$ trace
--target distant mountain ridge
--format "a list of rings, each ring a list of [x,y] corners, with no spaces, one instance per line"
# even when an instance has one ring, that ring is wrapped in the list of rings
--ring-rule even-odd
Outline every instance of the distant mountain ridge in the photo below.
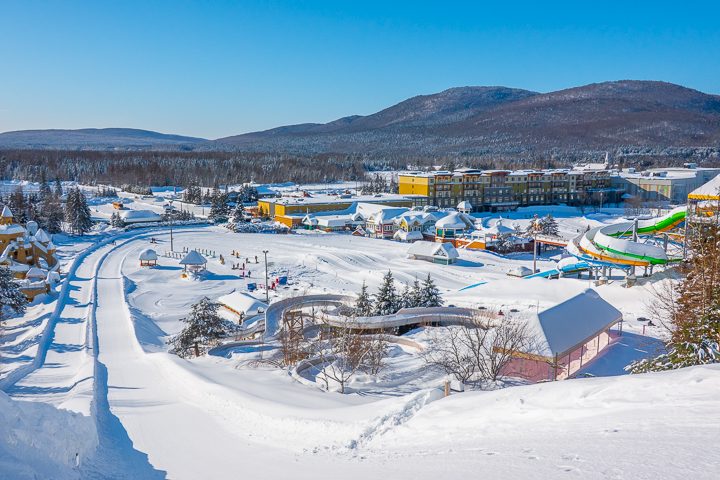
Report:
[[[331,154],[358,154],[370,157],[397,156],[405,157],[468,156],[478,157],[531,158],[561,157],[586,152],[617,152],[621,154],[661,155],[681,157],[696,154],[720,158],[720,97],[666,82],[626,80],[593,84],[547,93],[504,87],[466,87],[452,88],[439,93],[413,97],[373,114],[348,116],[323,124],[312,123],[291,125],[213,140],[167,135],[131,129],[99,129],[8,132],[0,135],[0,147],[25,148],[137,149],[152,148],[283,153],[306,155]]]
[[[296,125],[219,139],[215,141],[245,151],[278,151],[309,154],[326,152],[433,156],[500,155],[508,157],[540,156],[566,152],[593,151],[662,151],[701,147],[720,149],[720,97],[665,82],[645,81],[618,81],[594,84],[548,93],[540,93],[502,87],[471,87],[453,88],[437,94],[414,97],[377,113],[363,117],[350,117],[325,124]]]
[[[60,129],[38,130],[25,130],[0,133],[0,147],[11,148],[66,149],[95,149],[99,150],[112,149],[143,150],[161,147],[184,147],[189,148],[208,141],[207,139],[160,133],[146,130],[126,128],[86,128],[88,129],[64,130]]]

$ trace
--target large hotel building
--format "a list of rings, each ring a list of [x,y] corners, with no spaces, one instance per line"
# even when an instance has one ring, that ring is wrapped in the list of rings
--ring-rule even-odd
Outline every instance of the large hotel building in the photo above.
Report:
[[[414,172],[401,173],[398,177],[399,195],[420,195],[425,198],[425,203],[442,208],[455,207],[460,201],[469,201],[475,211],[497,211],[510,210],[522,206],[564,203],[572,205],[579,204],[618,202],[618,189],[612,187],[610,171],[602,169],[568,170],[520,170],[516,171],[504,170],[479,170],[466,168],[454,171]]]

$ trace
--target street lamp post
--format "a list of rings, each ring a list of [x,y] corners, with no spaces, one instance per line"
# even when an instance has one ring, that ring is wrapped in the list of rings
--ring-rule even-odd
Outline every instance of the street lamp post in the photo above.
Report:
[[[268,275],[268,265],[267,258],[268,250],[263,250],[264,257],[265,263],[265,280],[266,300],[266,304],[269,304],[269,296]]]
[[[173,223],[173,199],[169,200],[169,204],[170,206],[168,214],[169,218],[170,236],[171,248],[171,252],[174,252],[173,231],[172,229]]]
[[[537,273],[537,269],[536,265],[537,261],[537,235],[539,227],[539,219],[536,214],[532,222],[533,240],[533,274]]]

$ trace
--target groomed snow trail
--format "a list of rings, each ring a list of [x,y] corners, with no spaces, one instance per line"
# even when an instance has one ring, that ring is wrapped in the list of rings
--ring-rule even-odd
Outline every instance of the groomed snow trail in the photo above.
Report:
[[[107,245],[97,248],[78,260],[71,268],[62,291],[58,299],[58,306],[47,326],[39,345],[37,357],[33,363],[23,377],[5,389],[13,397],[26,400],[41,401],[63,408],[89,415],[93,392],[93,362],[89,339],[94,278],[101,259],[114,246]]]

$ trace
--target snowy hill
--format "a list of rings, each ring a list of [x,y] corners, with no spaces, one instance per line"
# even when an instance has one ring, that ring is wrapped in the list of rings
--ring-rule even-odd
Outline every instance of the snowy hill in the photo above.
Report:
[[[0,148],[68,149],[73,150],[106,150],[110,149],[131,150],[176,149],[188,148],[206,142],[206,139],[167,134],[144,130],[125,128],[87,128],[89,129],[65,130],[25,130],[0,133]]]

